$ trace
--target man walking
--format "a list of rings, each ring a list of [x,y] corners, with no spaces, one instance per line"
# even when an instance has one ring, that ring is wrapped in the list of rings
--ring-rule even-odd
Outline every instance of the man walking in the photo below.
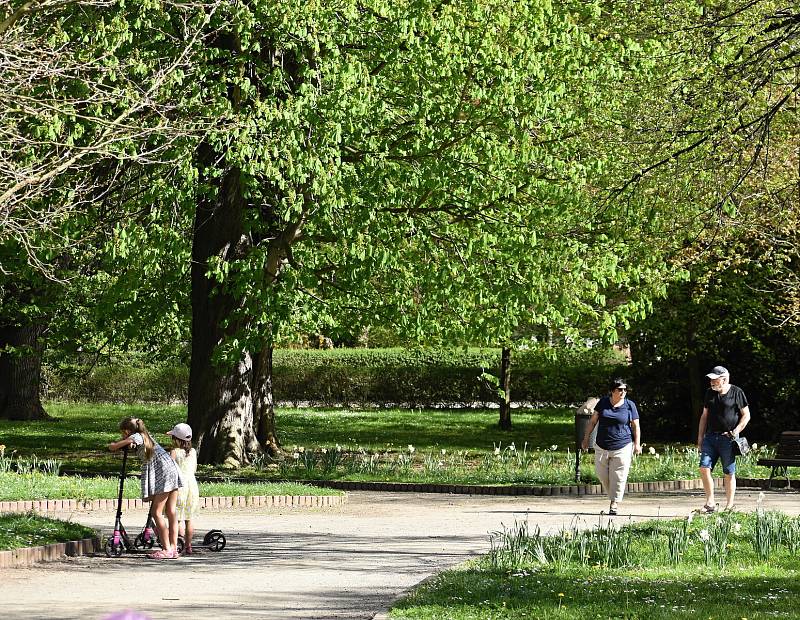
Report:
[[[729,383],[729,371],[721,366],[716,366],[706,375],[710,380],[710,389],[705,393],[704,406],[699,423],[697,445],[700,456],[700,474],[705,494],[705,505],[699,511],[703,513],[710,513],[715,511],[714,489],[712,471],[717,461],[722,460],[726,501],[726,510],[733,510],[736,487],[735,470],[735,457],[732,446],[732,439],[741,433],[750,420],[750,413],[747,399],[742,389]]]

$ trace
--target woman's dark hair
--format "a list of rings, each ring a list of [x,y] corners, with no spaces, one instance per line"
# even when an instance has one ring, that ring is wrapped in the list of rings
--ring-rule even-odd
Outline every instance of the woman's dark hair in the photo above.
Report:
[[[612,391],[619,388],[628,388],[626,381],[622,378],[614,378],[609,384],[609,390]]]

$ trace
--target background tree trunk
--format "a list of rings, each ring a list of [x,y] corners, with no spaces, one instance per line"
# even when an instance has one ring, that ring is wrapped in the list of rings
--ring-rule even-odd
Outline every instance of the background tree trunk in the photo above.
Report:
[[[503,346],[501,356],[500,381],[501,388],[503,391],[503,397],[500,403],[500,412],[499,425],[502,430],[509,430],[512,428],[511,414],[511,409],[510,405],[511,401],[511,349]]]
[[[258,441],[270,455],[275,456],[281,451],[276,431],[274,408],[273,383],[272,378],[273,346],[268,343],[254,359],[253,380],[253,390],[254,416]]]
[[[10,325],[0,326],[0,419],[17,420],[40,420],[49,418],[41,403],[40,397],[44,323],[40,322],[26,325]],[[6,348],[14,348],[14,351],[6,351]]]
[[[260,451],[254,424],[254,370],[263,371],[260,364],[255,369],[251,353],[245,350],[235,364],[215,363],[214,356],[226,336],[236,332],[240,325],[234,317],[237,303],[221,286],[206,275],[210,258],[218,257],[225,261],[233,261],[248,248],[242,229],[244,199],[241,187],[239,169],[227,170],[221,184],[217,200],[198,200],[194,229],[191,275],[192,324],[192,343],[188,398],[188,421],[193,429],[200,462],[222,464],[233,468],[249,463],[249,455]]]
[[[702,411],[703,405],[704,385],[701,379],[702,373],[698,358],[694,355],[690,355],[687,361],[688,387],[689,385],[690,400],[689,425],[688,440],[693,443],[697,440],[697,434],[699,425],[699,421]]]

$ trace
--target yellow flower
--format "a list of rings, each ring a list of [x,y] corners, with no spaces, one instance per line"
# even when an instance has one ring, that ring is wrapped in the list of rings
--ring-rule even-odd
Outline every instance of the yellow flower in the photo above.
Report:
[[[558,595],[559,597],[563,597],[566,595],[563,593],[559,593]],[[744,620],[746,620],[745,618]]]

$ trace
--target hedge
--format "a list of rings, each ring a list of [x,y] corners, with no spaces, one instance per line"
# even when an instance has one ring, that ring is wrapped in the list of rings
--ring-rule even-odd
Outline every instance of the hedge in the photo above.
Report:
[[[481,406],[496,401],[497,397],[487,383],[480,379],[482,372],[498,375],[500,349],[398,349],[275,350],[273,365],[275,400],[284,404],[319,406],[379,406],[448,407]],[[606,350],[526,351],[515,352],[512,359],[512,400],[530,405],[576,403],[590,395],[603,393],[609,377],[625,372],[620,356]],[[189,369],[183,366],[155,365],[143,367],[122,361],[86,370],[75,364],[45,367],[46,398],[60,400],[78,400],[94,402],[186,402]]]

